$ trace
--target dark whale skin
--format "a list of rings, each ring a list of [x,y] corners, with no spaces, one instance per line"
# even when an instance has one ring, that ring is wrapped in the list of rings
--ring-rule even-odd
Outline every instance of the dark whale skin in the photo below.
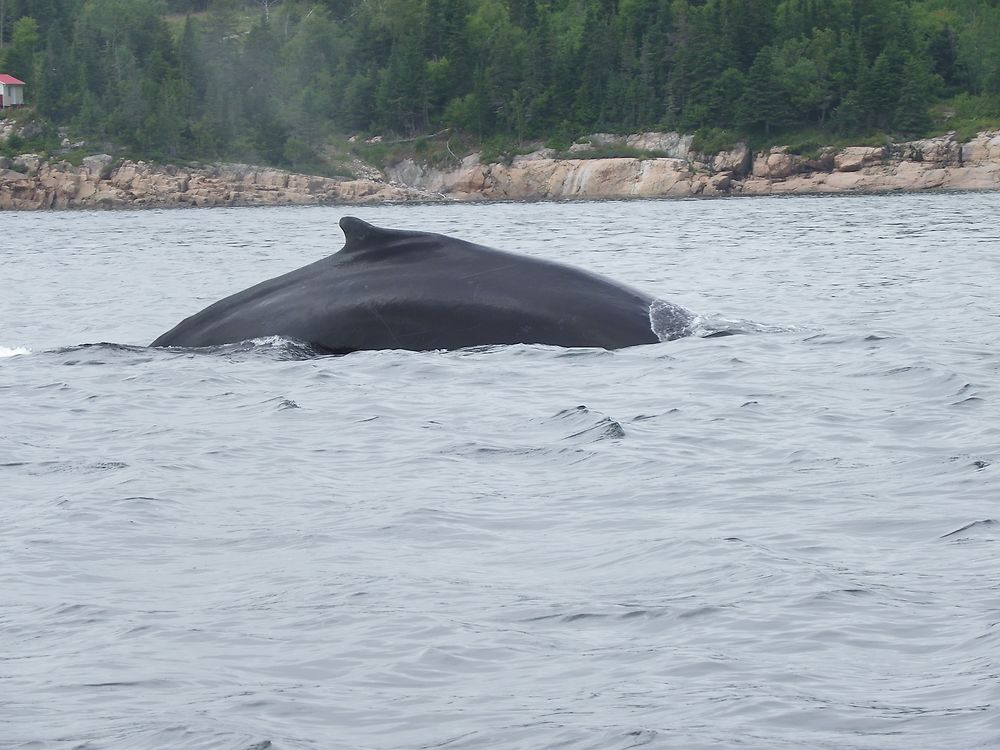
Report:
[[[650,308],[655,298],[601,276],[562,264],[504,252],[435,233],[378,228],[351,216],[339,221],[346,238],[344,248],[330,256],[227,297],[190,316],[152,342],[153,347],[208,347],[274,335],[300,340],[332,353],[387,349],[421,350],[452,349],[494,344],[536,344],[613,349],[659,342],[650,322]]]

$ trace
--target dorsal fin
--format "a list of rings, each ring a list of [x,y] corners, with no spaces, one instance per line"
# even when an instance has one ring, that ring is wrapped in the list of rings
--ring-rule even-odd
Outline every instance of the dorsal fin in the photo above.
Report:
[[[377,227],[356,217],[346,216],[341,218],[339,224],[345,236],[346,242],[341,252],[350,252],[370,247],[375,244],[382,244],[403,238],[420,234],[416,232]]]
[[[346,240],[344,250],[349,250],[363,245],[373,232],[378,231],[376,227],[358,218],[350,216],[345,216],[340,219],[339,224],[345,236]]]

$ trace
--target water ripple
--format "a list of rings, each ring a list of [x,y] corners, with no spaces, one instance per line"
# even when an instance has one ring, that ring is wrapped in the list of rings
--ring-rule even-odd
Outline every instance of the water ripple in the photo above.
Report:
[[[358,215],[379,224],[438,231],[594,269],[697,313],[692,336],[616,352],[536,346],[479,347],[457,352],[364,352],[330,357],[294,341],[272,338],[203,350],[153,350],[144,345],[190,310],[339,247],[338,208],[14,215],[22,248],[0,247],[5,293],[0,299],[0,479],[5,512],[0,539],[1,746],[22,749],[509,748],[986,748],[1000,741],[996,495],[1000,489],[1000,346],[990,275],[1000,232],[994,194],[584,204],[368,207]]]

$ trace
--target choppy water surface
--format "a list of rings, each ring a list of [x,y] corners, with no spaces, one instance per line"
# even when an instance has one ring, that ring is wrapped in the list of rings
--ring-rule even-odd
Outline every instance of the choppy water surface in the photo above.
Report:
[[[678,747],[972,748],[1000,745],[1000,194],[526,205],[6,214],[0,257],[0,716],[0,746],[7,748],[579,748]],[[522,346],[447,353],[381,352],[301,360],[294,345],[278,341],[203,353],[149,350],[145,343],[213,300],[327,254],[343,244],[336,221],[348,212],[379,225],[433,230],[594,269],[747,331],[727,338],[692,338],[615,352]]]

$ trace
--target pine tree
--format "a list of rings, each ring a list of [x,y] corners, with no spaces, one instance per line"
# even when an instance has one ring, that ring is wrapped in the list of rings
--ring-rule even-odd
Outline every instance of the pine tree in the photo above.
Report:
[[[788,95],[782,86],[774,66],[774,50],[770,47],[765,47],[756,56],[747,76],[743,94],[738,109],[738,119],[743,127],[753,130],[763,129],[765,135],[770,135],[773,128],[787,125],[793,119]]]
[[[903,80],[892,122],[894,131],[907,136],[922,136],[932,123],[927,104],[930,92],[931,78],[929,73],[917,59],[909,58],[904,66],[902,76]]]

